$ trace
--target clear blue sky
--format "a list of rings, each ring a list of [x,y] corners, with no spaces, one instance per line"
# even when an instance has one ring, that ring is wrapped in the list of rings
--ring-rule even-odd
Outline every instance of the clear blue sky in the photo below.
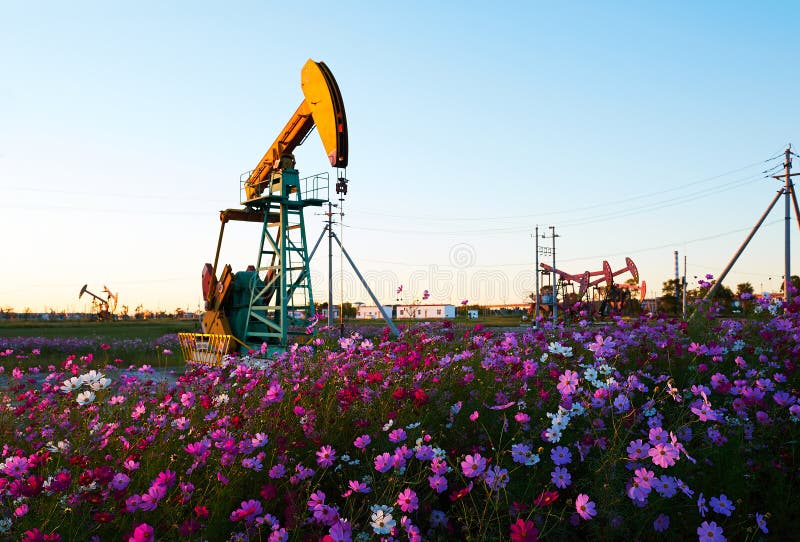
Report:
[[[434,301],[520,302],[533,288],[533,226],[557,226],[557,266],[573,273],[600,269],[605,258],[617,269],[630,255],[652,292],[674,274],[673,250],[688,258],[688,276],[720,272],[780,186],[761,174],[790,141],[798,145],[800,49],[796,38],[800,9],[794,2],[729,3],[519,2],[491,5],[475,2],[240,2],[227,4],[207,2],[19,2],[0,4],[0,157],[1,305],[37,310],[85,308],[76,298],[82,284],[99,293],[103,284],[120,293],[120,303],[166,309],[198,307],[202,263],[213,260],[219,225],[216,211],[238,205],[239,174],[253,167],[302,99],[298,72],[308,57],[328,63],[342,90],[350,132],[350,192],[345,203],[344,243],[383,300],[392,302],[396,285],[406,284],[407,300],[428,287]],[[780,202],[725,284],[749,281],[758,289],[777,289],[783,270],[783,206]],[[258,231],[243,226],[229,228],[222,259],[240,269],[255,258]],[[301,176],[331,170],[318,138],[314,133],[296,154]],[[312,264],[317,299],[327,298],[327,263],[321,251]],[[370,301],[347,271],[344,277],[345,300]],[[800,234],[794,221],[792,274],[800,274]],[[309,243],[320,233],[320,217],[307,215]]]

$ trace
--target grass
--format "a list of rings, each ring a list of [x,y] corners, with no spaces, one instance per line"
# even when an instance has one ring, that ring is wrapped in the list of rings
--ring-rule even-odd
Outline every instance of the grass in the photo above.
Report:
[[[66,356],[73,354],[80,356],[99,351],[100,358],[106,362],[118,359],[125,364],[164,366],[177,366],[183,364],[175,334],[182,332],[199,332],[199,322],[191,320],[157,319],[153,320],[130,320],[106,322],[10,320],[0,321],[0,351],[11,348],[15,353],[0,360],[0,367],[10,368],[9,364],[14,362],[17,352],[35,349],[40,350],[39,361],[56,364],[63,362]],[[172,350],[173,354],[163,354],[164,349]]]
[[[156,320],[129,320],[106,322],[72,321],[4,320],[0,320],[0,337],[11,337],[84,338],[97,337],[107,339],[136,339],[152,340],[167,334],[183,332],[199,332],[199,323],[195,320],[158,319]]]

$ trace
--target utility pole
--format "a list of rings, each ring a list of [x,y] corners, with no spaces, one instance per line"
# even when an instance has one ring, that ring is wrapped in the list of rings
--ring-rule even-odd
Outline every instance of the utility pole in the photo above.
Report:
[[[550,226],[552,241],[552,253],[553,261],[552,265],[553,269],[552,271],[553,289],[553,325],[556,326],[557,322],[557,291],[556,258],[556,250],[555,245],[557,236],[555,232],[555,226]]]
[[[680,292],[679,288],[680,284],[679,269],[679,254],[677,250],[674,251],[675,269],[675,293],[676,307],[675,311],[677,315],[680,305]]]
[[[687,298],[687,280],[686,276],[687,270],[687,265],[686,254],[684,257],[684,273],[682,279],[682,291],[683,295],[682,312],[682,317],[684,321],[686,320]]]
[[[538,243],[539,239],[538,234],[539,229],[537,224],[535,228],[535,232],[534,236],[535,240],[535,288],[533,295],[535,306],[533,318],[533,327],[536,328],[538,324],[538,319],[540,307],[539,305],[540,301],[539,290],[539,248]]]
[[[790,201],[792,197],[792,187],[790,171],[791,169],[791,145],[789,145],[785,152],[785,185],[784,189],[785,203],[785,261],[784,284],[784,301],[787,302],[790,300],[790,285],[791,287],[790,263]]]

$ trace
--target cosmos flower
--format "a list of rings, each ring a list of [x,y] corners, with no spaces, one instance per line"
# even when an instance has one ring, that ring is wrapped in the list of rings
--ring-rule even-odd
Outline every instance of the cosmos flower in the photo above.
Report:
[[[714,522],[703,521],[697,529],[698,538],[699,542],[724,542],[726,539],[723,534],[723,529]]]
[[[595,503],[591,501],[588,495],[582,493],[577,496],[575,503],[575,507],[578,514],[583,520],[589,520],[596,515]]]
[[[465,459],[461,463],[462,473],[469,478],[473,478],[480,475],[486,469],[486,459],[477,453],[473,455],[466,455]]]

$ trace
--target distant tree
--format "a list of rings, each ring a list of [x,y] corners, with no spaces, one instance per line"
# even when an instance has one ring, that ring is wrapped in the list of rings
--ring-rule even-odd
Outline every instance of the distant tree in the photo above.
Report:
[[[344,302],[342,305],[342,315],[346,318],[355,318],[357,314],[357,309],[352,303],[348,302]]]
[[[800,276],[795,275],[791,275],[790,277],[790,281],[795,291],[795,296],[799,291],[800,293]],[[784,285],[785,284],[781,283],[780,292],[784,292]]]
[[[662,283],[662,295],[659,299],[659,306],[660,310],[666,313],[678,313],[680,306],[676,298],[676,292],[681,292],[681,283],[679,279],[671,279]]]
[[[741,283],[737,285],[736,291],[736,295],[739,296],[744,293],[751,294],[751,296],[754,292],[754,286],[749,282],[744,282],[746,283]]]

